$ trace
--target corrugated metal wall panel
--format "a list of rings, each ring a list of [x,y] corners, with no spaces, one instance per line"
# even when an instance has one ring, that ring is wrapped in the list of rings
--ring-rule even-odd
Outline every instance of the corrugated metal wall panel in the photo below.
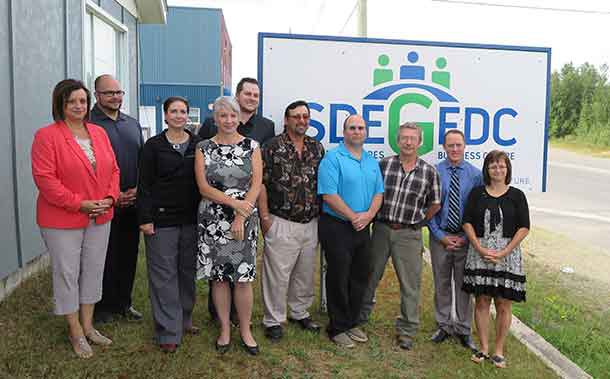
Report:
[[[11,22],[9,12],[9,2],[0,0],[0,125],[4,126],[0,128],[0,179],[2,183],[2,191],[0,191],[0,204],[4,214],[0,219],[0,243],[2,247],[2,253],[0,253],[0,280],[18,269],[19,265],[15,215],[13,161],[11,134],[15,126],[11,111],[13,107],[12,88],[11,78],[12,72],[11,68],[10,43],[11,35],[9,26]]]
[[[37,190],[32,179],[30,153],[33,136],[37,129],[51,122],[51,93],[56,83],[66,77],[66,26],[64,2],[45,2],[35,7],[29,2],[13,1],[13,42],[15,91],[14,96],[15,122],[15,143],[16,169],[18,220],[19,225],[18,230],[21,247],[21,265],[25,264],[45,251],[35,219],[35,209]],[[25,20],[36,20],[36,22],[25,22]],[[79,39],[80,35],[71,38]]]
[[[148,84],[218,85],[221,83],[220,52],[220,21],[221,10],[217,9],[169,7],[168,12],[168,25],[140,25],[141,77],[141,83]]]
[[[201,112],[201,122],[211,114],[208,107],[217,97],[222,95],[223,91],[221,86],[193,86],[173,85],[141,84],[140,89],[141,106],[156,106],[156,125],[157,129],[156,133],[159,133],[163,128],[163,114],[162,105],[164,100],[171,96],[180,96],[186,98],[189,102],[190,107],[200,108]]]

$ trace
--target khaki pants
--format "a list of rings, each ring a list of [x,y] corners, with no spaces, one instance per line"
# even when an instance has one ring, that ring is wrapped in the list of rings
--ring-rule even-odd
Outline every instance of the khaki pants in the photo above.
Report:
[[[51,258],[54,302],[54,312],[58,315],[70,314],[79,311],[79,304],[94,304],[102,298],[102,288],[104,265],[110,230],[110,222],[98,225],[92,220],[86,228],[76,229],[41,228],[41,234]]]
[[[275,326],[286,321],[287,312],[286,307],[286,302],[290,311],[290,317],[299,320],[309,316],[308,308],[312,305],[314,298],[314,274],[316,259],[316,248],[318,241],[318,221],[315,219],[305,224],[297,223],[272,215],[273,224],[264,236],[265,242],[263,259],[262,282],[262,296],[264,308],[264,314],[263,323],[265,327]]]
[[[413,337],[416,333],[419,323],[418,309],[419,305],[422,262],[422,250],[423,250],[421,229],[414,230],[409,228],[394,230],[382,222],[375,222],[373,227],[372,248],[373,273],[367,289],[360,317],[362,321],[367,321],[373,308],[373,299],[377,287],[383,275],[388,260],[390,256],[400,285],[400,315],[396,322],[396,334]]]

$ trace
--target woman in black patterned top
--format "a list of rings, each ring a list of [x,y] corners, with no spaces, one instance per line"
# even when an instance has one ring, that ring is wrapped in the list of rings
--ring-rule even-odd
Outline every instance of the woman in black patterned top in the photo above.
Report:
[[[199,143],[196,154],[195,172],[200,192],[203,198],[199,206],[198,223],[198,279],[212,280],[212,293],[221,328],[216,344],[217,349],[221,354],[228,350],[230,342],[230,324],[229,315],[231,300],[230,282],[235,284],[234,301],[239,319],[240,333],[243,345],[250,355],[258,354],[258,346],[251,333],[250,326],[253,299],[252,286],[256,271],[256,255],[258,235],[258,214],[255,204],[262,185],[262,161],[260,149],[257,142],[241,135],[237,131],[240,108],[234,98],[220,97],[214,103],[213,115],[219,132],[212,138]]]
[[[485,185],[472,189],[463,216],[463,228],[470,242],[464,274],[463,290],[475,295],[475,321],[480,341],[480,350],[471,357],[474,362],[479,363],[489,358],[499,368],[507,367],[504,355],[504,344],[511,323],[512,313],[512,301],[525,301],[525,275],[520,244],[529,232],[530,224],[527,200],[523,192],[516,188],[509,186],[512,170],[510,160],[505,152],[494,150],[486,156],[482,172]],[[493,356],[489,357],[489,342],[488,338],[490,314],[490,307],[492,298],[497,312],[495,350]]]

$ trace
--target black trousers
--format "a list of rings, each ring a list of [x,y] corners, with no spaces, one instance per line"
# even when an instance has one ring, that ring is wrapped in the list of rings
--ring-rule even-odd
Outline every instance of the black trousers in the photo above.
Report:
[[[115,208],[115,213],[112,222],[104,270],[102,299],[95,306],[95,312],[103,312],[120,313],[131,306],[131,298],[137,262],[140,235],[136,207],[131,206],[124,208]]]
[[[331,338],[352,328],[359,324],[359,316],[366,290],[372,271],[370,230],[368,226],[360,231],[355,231],[350,223],[328,215],[324,214],[319,219],[319,239],[327,261],[326,285],[328,314],[329,318],[328,334]]]

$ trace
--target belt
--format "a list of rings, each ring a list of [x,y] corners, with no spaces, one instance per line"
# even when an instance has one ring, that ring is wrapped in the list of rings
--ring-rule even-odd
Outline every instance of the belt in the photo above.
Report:
[[[380,221],[389,227],[394,230],[409,229],[413,230],[417,230],[421,228],[421,226],[417,224],[413,224],[393,223],[385,221]]]
[[[340,218],[334,216],[327,213],[323,212],[320,217],[320,218],[324,218],[330,220],[340,223],[348,225],[351,225],[351,222],[347,220],[344,220]]]

